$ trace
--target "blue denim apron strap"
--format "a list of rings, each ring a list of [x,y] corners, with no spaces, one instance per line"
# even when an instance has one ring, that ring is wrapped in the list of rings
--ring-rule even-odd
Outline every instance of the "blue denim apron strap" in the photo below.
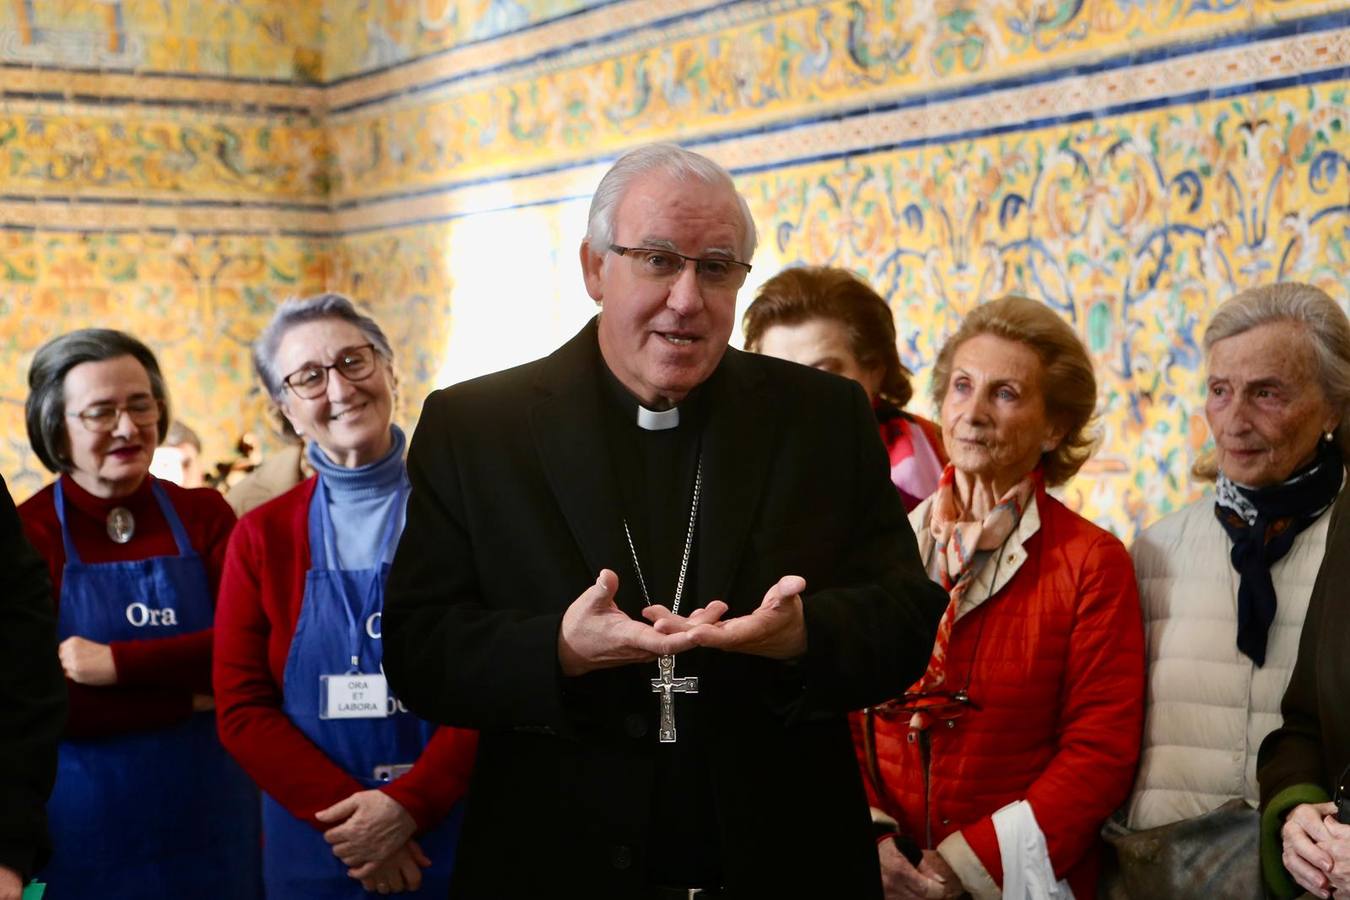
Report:
[[[106,898],[183,897],[256,900],[260,877],[258,791],[218,742],[213,714],[204,712],[169,727],[86,740],[66,739],[60,745],[57,782],[48,808],[54,851],[51,861],[39,875],[53,900],[92,897]],[[70,535],[60,481],[53,492],[67,558],[62,580],[58,628],[63,638],[76,635],[102,643],[174,637],[211,627],[213,606],[207,573],[163,487],[151,484],[178,547],[179,555],[101,564],[82,563]]]
[[[351,578],[339,576],[335,579],[341,594],[339,604],[348,623],[348,668],[342,671],[353,673],[360,671],[360,656],[363,640],[362,629],[372,632],[368,637],[375,639],[372,617],[381,612],[384,582],[397,542],[402,511],[406,503],[409,487],[404,481],[383,527],[377,553],[377,570],[349,570]],[[332,524],[324,478],[318,478],[312,499],[308,526],[311,550],[311,571],[339,572],[335,530]],[[372,573],[373,577],[366,577],[366,573]]]
[[[326,719],[321,714],[321,677],[356,671],[370,675],[382,671],[382,633],[378,628],[390,558],[397,540],[406,485],[390,511],[374,568],[337,570],[334,534],[322,476],[311,500],[308,519],[311,559],[301,609],[286,662],[283,683],[283,710],[293,724],[335,763],[368,790],[383,785],[375,770],[416,762],[435,728],[410,714],[390,696],[388,718]],[[278,900],[363,900],[369,896],[335,856],[316,823],[302,822],[270,797],[263,798],[264,878],[268,897]],[[444,898],[448,892],[463,805],[416,840],[433,864],[424,870],[421,890],[399,896]]]
[[[195,555],[189,538],[180,518],[176,513],[162,485],[156,480],[152,480],[151,485],[152,494],[168,524],[180,557],[187,557]],[[57,518],[61,529],[64,550],[67,563],[82,564],[66,522],[66,513],[62,481],[58,478],[54,486],[53,496]]]

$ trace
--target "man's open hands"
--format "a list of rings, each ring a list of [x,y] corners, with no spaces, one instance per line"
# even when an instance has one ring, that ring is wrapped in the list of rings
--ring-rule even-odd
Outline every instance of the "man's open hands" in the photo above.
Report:
[[[686,634],[664,633],[648,624],[632,619],[615,604],[614,599],[618,586],[618,577],[612,570],[603,569],[595,583],[569,606],[563,617],[558,640],[558,654],[563,673],[568,676],[579,676],[595,670],[648,661],[662,655],[679,653],[695,645]]]
[[[759,607],[750,614],[722,620],[729,607],[718,599],[683,617],[660,605],[648,606],[643,613],[649,624],[632,619],[613,603],[619,580],[614,572],[605,568],[593,585],[570,605],[564,615],[558,641],[559,658],[564,675],[575,676],[604,668],[654,660],[657,656],[677,653],[699,646],[784,660],[800,656],[806,650],[806,633],[801,595],[806,583],[799,576],[785,576],[767,592]]]
[[[789,575],[783,577],[767,591],[759,607],[749,614],[724,620],[719,617],[726,612],[726,605],[719,600],[709,604],[708,608],[721,607],[716,617],[704,622],[694,622],[696,614],[689,616],[690,627],[687,632],[695,645],[781,660],[795,659],[805,653],[807,642],[802,597],[806,584],[800,576]]]

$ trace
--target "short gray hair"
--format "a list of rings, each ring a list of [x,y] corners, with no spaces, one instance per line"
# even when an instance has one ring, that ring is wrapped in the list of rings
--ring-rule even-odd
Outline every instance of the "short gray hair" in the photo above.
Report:
[[[161,405],[161,416],[157,425],[157,439],[162,442],[171,424],[170,403],[165,382],[154,354],[145,344],[128,334],[113,329],[89,328],[70,332],[48,341],[38,349],[29,368],[28,377],[29,392],[25,402],[26,427],[30,444],[44,466],[54,473],[69,472],[72,466],[69,456],[64,388],[65,378],[74,367],[87,362],[98,362],[129,356],[137,360],[148,373],[152,395]]]
[[[595,252],[603,254],[613,242],[617,209],[626,191],[636,179],[647,174],[660,173],[680,181],[697,180],[709,185],[725,187],[734,195],[743,220],[744,240],[742,261],[748,262],[753,256],[757,241],[757,231],[747,201],[736,189],[731,175],[724,167],[706,157],[672,143],[654,143],[638,147],[623,153],[603,177],[592,198],[588,216],[587,240]]]
[[[275,357],[286,334],[293,327],[308,322],[326,319],[336,319],[348,322],[361,331],[374,347],[378,355],[393,367],[394,354],[386,335],[374,319],[360,311],[350,299],[341,294],[329,292],[303,298],[290,298],[281,303],[253,346],[253,361],[256,372],[268,396],[276,403],[280,403],[284,396],[283,374],[276,370]]]
[[[1311,285],[1295,282],[1285,282],[1249,288],[1238,293],[1219,307],[1203,335],[1203,349],[1207,356],[1216,343],[1269,323],[1287,321],[1303,325],[1315,360],[1318,381],[1330,406],[1340,414],[1340,422],[1335,431],[1335,441],[1345,459],[1350,462],[1350,321],[1341,307],[1325,292]],[[1216,478],[1218,470],[1212,454],[1206,454],[1194,465],[1193,473],[1204,480]]]

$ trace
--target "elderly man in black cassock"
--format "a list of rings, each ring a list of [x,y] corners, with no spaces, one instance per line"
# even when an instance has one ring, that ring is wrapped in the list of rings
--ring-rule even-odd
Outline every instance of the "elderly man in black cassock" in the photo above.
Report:
[[[722,167],[674,145],[651,145],[621,156],[596,190],[580,255],[587,290],[601,311],[581,332],[545,359],[435,392],[428,398],[410,448],[407,523],[391,573],[383,621],[386,668],[395,694],[421,717],[482,731],[451,896],[469,898],[880,898],[877,856],[845,712],[903,693],[925,668],[946,596],[926,578],[862,388],[841,377],[728,348],[738,294],[757,240],[749,209]]]

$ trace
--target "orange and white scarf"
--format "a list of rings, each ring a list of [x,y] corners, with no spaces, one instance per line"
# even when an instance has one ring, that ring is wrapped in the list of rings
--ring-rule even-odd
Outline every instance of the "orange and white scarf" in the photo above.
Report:
[[[938,555],[941,584],[949,592],[949,603],[940,620],[932,654],[925,672],[906,694],[912,695],[940,690],[947,678],[946,663],[951,634],[957,611],[978,571],[979,551],[994,550],[1001,546],[1015,529],[1035,493],[1042,475],[1038,468],[1009,489],[980,522],[965,518],[956,488],[954,467],[949,464],[943,471],[930,508],[929,529],[935,541],[933,553]],[[920,708],[911,718],[911,728],[922,730],[929,726],[931,717],[921,710],[924,703],[919,701]]]

